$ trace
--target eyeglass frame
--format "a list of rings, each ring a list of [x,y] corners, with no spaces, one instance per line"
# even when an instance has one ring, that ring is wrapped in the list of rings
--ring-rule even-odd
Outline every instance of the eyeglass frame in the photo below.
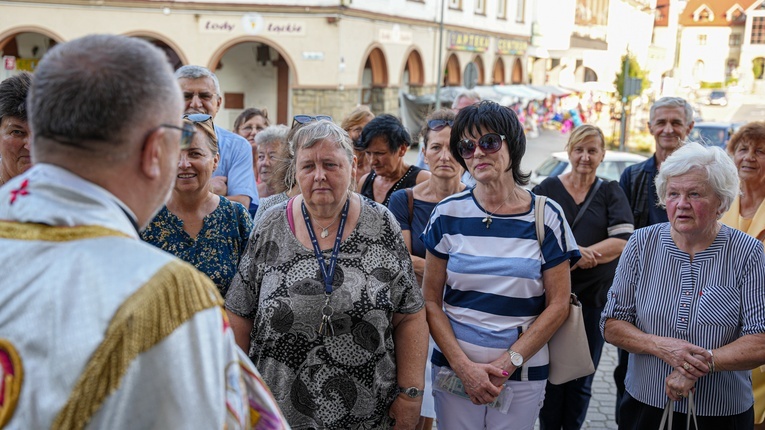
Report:
[[[158,126],[149,133],[150,134],[157,130],[159,128],[169,128],[181,131],[181,136],[179,142],[179,146],[181,150],[186,150],[190,148],[194,136],[196,132],[194,125],[186,123],[181,126],[163,123]]]
[[[490,132],[492,133],[487,133],[479,137],[475,142],[469,139],[463,139],[459,140],[457,150],[458,154],[465,160],[473,158],[475,153],[476,148],[481,147],[481,149],[484,154],[492,154],[497,152],[501,149],[503,141],[506,141],[506,136],[495,132]],[[491,135],[500,137],[500,142],[496,149],[491,151],[487,151],[487,148],[483,145],[481,145],[481,141],[486,137]],[[468,156],[463,155],[464,145],[467,143],[474,145]]]
[[[436,131],[436,132],[440,131],[447,126],[452,127],[453,127],[454,121],[455,120],[432,119],[427,122],[428,129],[432,131]],[[433,125],[434,123],[438,123],[437,125]]]
[[[291,127],[294,128],[298,124],[302,125],[307,124],[314,121],[319,121],[324,120],[333,121],[332,117],[328,115],[318,115],[314,116],[303,114],[293,116],[293,122]],[[305,119],[301,120],[297,118]]]

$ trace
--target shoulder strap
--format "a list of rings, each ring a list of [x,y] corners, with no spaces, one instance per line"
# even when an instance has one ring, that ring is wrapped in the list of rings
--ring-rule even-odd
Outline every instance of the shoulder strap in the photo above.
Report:
[[[584,202],[571,225],[572,231],[581,219],[586,211],[588,207],[594,198],[595,194],[597,193],[603,182],[600,178],[597,178],[592,190],[587,197]]]
[[[545,207],[547,197],[538,195],[535,198],[535,226],[537,237],[538,242],[541,250],[545,235],[544,214]]]
[[[405,192],[407,196],[408,206],[408,222],[411,229],[411,225],[413,220],[413,189],[411,188],[405,188]]]

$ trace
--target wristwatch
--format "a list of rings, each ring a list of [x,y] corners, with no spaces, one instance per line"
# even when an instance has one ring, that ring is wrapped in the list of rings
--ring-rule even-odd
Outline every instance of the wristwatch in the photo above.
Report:
[[[403,394],[412,399],[415,399],[423,396],[424,394],[424,390],[421,390],[415,387],[404,388],[399,386],[399,394]]]
[[[511,361],[512,364],[517,368],[521,367],[524,363],[524,359],[522,355],[510,349],[506,350],[509,354]]]

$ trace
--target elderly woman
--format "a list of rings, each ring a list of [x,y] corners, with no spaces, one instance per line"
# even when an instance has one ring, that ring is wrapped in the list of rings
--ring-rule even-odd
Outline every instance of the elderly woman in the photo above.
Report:
[[[411,143],[411,138],[409,133],[400,121],[392,115],[384,114],[371,120],[363,129],[359,146],[365,152],[372,171],[366,175],[362,176],[358,183],[360,194],[387,207],[392,193],[400,189],[409,188],[426,180],[430,177],[430,173],[415,166],[408,165],[404,161],[404,157]]]
[[[259,198],[264,198],[278,193],[284,191],[284,184],[273,180],[274,173],[274,168],[279,160],[283,160],[289,158],[289,144],[287,139],[290,129],[284,125],[276,125],[268,127],[256,136],[257,150],[258,176],[261,181],[257,184]]]
[[[733,161],[737,168],[741,191],[736,197],[730,208],[723,216],[720,221],[725,224],[744,232],[765,243],[765,121],[755,121],[747,124],[737,131],[731,138],[728,144],[728,151],[733,157]],[[759,425],[758,429],[765,428],[763,424],[765,420],[765,367],[761,367],[752,371],[752,381],[755,398],[755,423]]]
[[[698,416],[699,429],[736,429],[753,428],[753,400],[748,370],[765,362],[765,259],[762,244],[750,236],[722,224],[718,220],[729,208],[738,191],[736,168],[728,156],[719,148],[706,148],[696,143],[687,143],[665,160],[655,181],[661,204],[666,207],[669,222],[637,230],[629,240],[621,257],[601,322],[605,340],[630,352],[625,395],[620,408],[620,429],[645,429],[658,428],[667,398],[675,402],[676,420],[683,423],[690,403],[685,399],[692,390],[695,394],[695,411]]]
[[[234,276],[239,260],[245,249],[252,229],[252,221],[244,206],[213,193],[209,182],[219,160],[217,141],[211,116],[206,114],[190,114],[183,117],[184,124],[193,124],[196,130],[189,148],[181,150],[176,181],[169,200],[148,226],[141,234],[143,240],[192,264],[212,279],[224,297]]]
[[[542,403],[549,364],[547,342],[568,316],[570,289],[570,263],[579,257],[573,236],[558,205],[549,199],[543,211],[546,234],[541,248],[536,235],[535,220],[536,207],[533,194],[521,187],[528,182],[528,175],[519,170],[526,143],[522,127],[513,111],[489,100],[462,109],[455,119],[450,137],[450,149],[453,156],[477,181],[476,187],[447,198],[437,205],[421,238],[427,250],[423,285],[430,331],[438,347],[432,352],[435,406],[439,429],[532,429]],[[441,378],[452,383],[439,384]]]
[[[368,106],[362,105],[354,109],[342,122],[341,126],[350,136],[356,157],[357,162],[356,175],[354,179],[354,184],[358,183],[362,176],[367,175],[370,171],[370,167],[367,161],[366,155],[359,142],[363,128],[368,123],[375,117]]]
[[[256,156],[257,144],[255,140],[257,134],[266,129],[270,124],[267,111],[265,108],[261,109],[255,108],[248,108],[243,111],[236,119],[234,123],[234,132],[248,140],[253,148],[253,159]]]
[[[27,119],[26,98],[33,76],[29,73],[24,72],[3,80],[0,84],[0,186],[29,169],[32,165],[30,153],[30,131]]]
[[[600,317],[607,298],[607,292],[612,283],[619,256],[634,229],[631,209],[624,194],[617,181],[603,181],[596,176],[596,172],[605,155],[605,145],[603,133],[598,127],[591,125],[581,125],[571,132],[566,148],[572,168],[570,172],[554,177],[549,177],[533,189],[534,193],[547,196],[559,203],[572,230],[582,257],[571,270],[571,288],[582,304],[582,310],[591,357],[597,369],[604,341],[599,328]],[[585,419],[591,395],[594,374],[559,385],[547,383],[544,404],[540,412],[540,428],[544,430],[551,429],[580,429]]]
[[[459,182],[463,169],[451,154],[449,144],[451,129],[455,116],[454,110],[441,109],[428,116],[422,132],[424,143],[421,151],[424,156],[424,162],[430,167],[431,178],[410,189],[399,190],[393,193],[388,206],[401,227],[403,236],[411,257],[418,283],[421,283],[425,265],[425,247],[420,237],[436,204],[442,200],[465,189],[465,185]],[[430,430],[435,414],[430,377],[430,362],[426,368],[426,385],[420,422],[418,429]],[[436,347],[431,338],[429,349]]]
[[[398,225],[387,209],[350,191],[355,167],[350,138],[340,127],[322,119],[305,126],[295,134],[295,168],[300,194],[265,213],[256,228],[226,300],[226,305],[238,344],[247,351],[266,381],[290,424],[295,428],[387,428],[395,421],[397,428],[411,428],[417,423],[422,399],[427,339],[424,305]]]

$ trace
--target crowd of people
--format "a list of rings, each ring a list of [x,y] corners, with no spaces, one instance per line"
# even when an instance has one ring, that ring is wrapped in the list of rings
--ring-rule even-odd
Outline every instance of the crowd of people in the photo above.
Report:
[[[579,296],[590,355],[597,368],[605,341],[618,347],[616,418],[620,429],[658,429],[668,401],[678,427],[693,415],[699,429],[749,429],[765,420],[765,227],[765,121],[745,125],[731,138],[727,152],[686,141],[694,122],[689,104],[681,98],[663,97],[652,105],[648,126],[657,143],[654,156],[625,170],[619,182],[600,179],[596,172],[605,155],[605,139],[599,127],[585,124],[572,129],[565,147],[572,170],[528,189],[529,174],[520,167],[527,147],[524,126],[512,109],[467,93],[427,117],[419,136],[411,134],[395,116],[358,107],[338,124],[326,114],[295,115],[291,126],[272,123],[265,109],[244,109],[229,132],[213,122],[223,100],[216,75],[204,67],[188,65],[173,72],[158,49],[143,40],[100,34],[57,45],[42,60],[33,75],[25,72],[0,82],[0,261],[6,275],[0,298],[0,428],[84,428],[427,429],[515,429],[577,429],[583,426],[591,396],[593,374],[556,385],[547,380],[554,358],[546,345],[569,316],[571,292]],[[420,161],[410,166],[403,157],[420,136]]]

